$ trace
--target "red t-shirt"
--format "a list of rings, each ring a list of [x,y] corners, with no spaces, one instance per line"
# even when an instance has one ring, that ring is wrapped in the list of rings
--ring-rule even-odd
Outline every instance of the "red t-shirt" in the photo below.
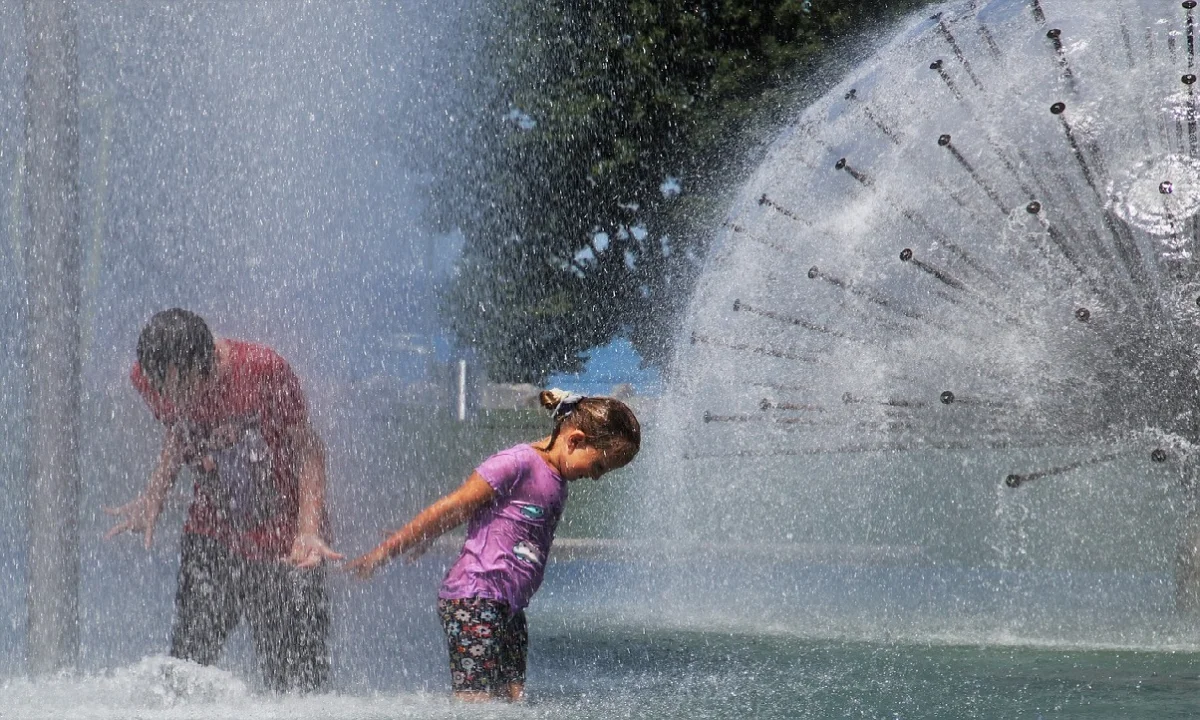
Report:
[[[286,361],[269,347],[228,339],[228,361],[216,379],[207,385],[186,414],[181,414],[154,390],[136,362],[131,370],[131,381],[159,421],[184,437],[184,461],[195,470],[194,496],[184,530],[213,538],[251,559],[275,559],[288,554],[295,536],[299,504],[298,464],[288,436],[288,428],[307,421],[307,411],[299,380]]]

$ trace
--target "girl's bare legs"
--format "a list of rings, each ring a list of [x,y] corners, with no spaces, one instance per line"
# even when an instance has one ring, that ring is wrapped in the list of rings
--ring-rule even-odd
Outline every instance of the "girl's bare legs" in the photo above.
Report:
[[[456,699],[466,702],[485,702],[500,699],[505,699],[511,702],[518,702],[524,700],[524,687],[523,683],[509,683],[507,690],[507,694],[501,693],[494,694],[484,691],[456,691],[454,694]]]

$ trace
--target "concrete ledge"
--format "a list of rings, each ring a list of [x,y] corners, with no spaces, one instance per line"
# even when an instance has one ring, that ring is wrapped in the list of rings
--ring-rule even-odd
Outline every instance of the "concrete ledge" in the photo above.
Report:
[[[550,562],[592,559],[619,562],[648,562],[669,564],[709,559],[733,559],[756,563],[772,563],[853,564],[874,565],[918,561],[924,556],[923,549],[917,545],[890,546],[784,543],[701,543],[685,544],[663,541],[597,538],[557,538],[552,546]],[[454,554],[461,549],[462,537],[444,537],[436,541],[430,552]]]

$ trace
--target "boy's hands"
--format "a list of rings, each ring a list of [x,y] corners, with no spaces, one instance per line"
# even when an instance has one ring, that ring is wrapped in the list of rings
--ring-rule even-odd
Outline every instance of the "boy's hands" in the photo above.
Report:
[[[148,551],[152,545],[155,526],[162,507],[162,502],[153,500],[145,495],[141,495],[126,504],[118,507],[103,507],[104,513],[121,518],[105,535],[105,539],[109,539],[123,532],[144,533],[144,546]]]
[[[320,565],[327,560],[342,560],[344,556],[330,548],[318,535],[311,533],[298,533],[287,559],[288,563],[300,569],[312,569]]]

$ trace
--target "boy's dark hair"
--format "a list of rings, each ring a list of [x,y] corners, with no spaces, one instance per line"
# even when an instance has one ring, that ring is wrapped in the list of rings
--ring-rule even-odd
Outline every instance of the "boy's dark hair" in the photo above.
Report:
[[[156,391],[160,391],[165,384],[169,365],[174,365],[181,376],[188,376],[197,373],[206,377],[212,374],[215,362],[215,344],[213,336],[204,320],[194,313],[177,307],[155,313],[140,333],[137,348],[137,356],[142,372]]]
[[[573,428],[583,432],[589,446],[631,459],[637,454],[640,448],[640,424],[632,410],[624,402],[608,397],[574,397],[569,411],[556,415],[557,419],[545,450],[551,450],[563,428]],[[556,390],[539,393],[539,403],[546,409],[557,410],[567,394]]]

